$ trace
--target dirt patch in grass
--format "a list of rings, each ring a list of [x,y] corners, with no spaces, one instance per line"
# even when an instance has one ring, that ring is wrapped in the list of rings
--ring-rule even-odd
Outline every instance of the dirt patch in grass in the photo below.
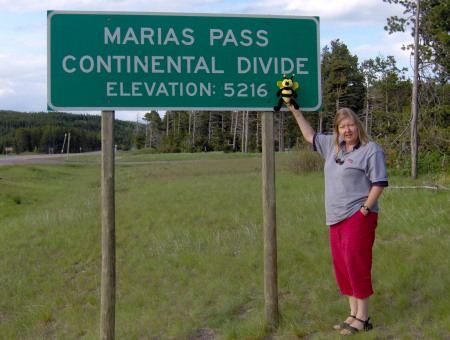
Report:
[[[202,329],[198,329],[194,332],[189,335],[188,339],[191,340],[212,340],[216,339],[216,337],[215,333],[212,329],[206,328],[200,328]]]

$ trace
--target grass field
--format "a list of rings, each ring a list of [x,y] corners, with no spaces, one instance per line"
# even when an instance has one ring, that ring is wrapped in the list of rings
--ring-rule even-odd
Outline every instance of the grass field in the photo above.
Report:
[[[328,243],[328,230],[324,223],[323,174],[319,172],[300,175],[291,171],[289,165],[295,153],[276,154],[277,223],[280,326],[275,334],[266,334],[264,312],[261,158],[259,154],[220,154],[142,155],[122,153],[117,159],[116,172],[117,295],[116,310],[116,339],[332,339],[340,337],[331,327],[349,314],[346,299],[339,294],[333,274]],[[1,166],[0,172],[0,339],[99,339],[101,255],[100,165],[98,157],[72,159],[79,163]],[[356,337],[367,339],[450,339],[450,192],[420,189],[404,190],[389,188],[383,193],[377,238],[374,249],[374,285],[376,292],[371,301],[371,315],[375,330]],[[429,184],[423,178],[413,182],[408,179],[391,177],[390,186]]]

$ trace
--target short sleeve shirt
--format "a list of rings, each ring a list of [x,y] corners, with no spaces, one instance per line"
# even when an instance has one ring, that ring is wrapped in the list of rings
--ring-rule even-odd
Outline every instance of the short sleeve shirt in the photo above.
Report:
[[[338,223],[348,218],[357,212],[365,202],[368,196],[372,186],[388,186],[388,179],[387,175],[385,154],[381,147],[376,143],[371,141],[365,145],[358,144],[354,149],[349,152],[345,152],[345,142],[341,142],[341,149],[336,156],[332,135],[326,135],[315,133],[313,144],[315,150],[325,159],[324,171],[325,175],[325,197],[326,225],[332,225]],[[378,213],[378,201],[370,210]]]

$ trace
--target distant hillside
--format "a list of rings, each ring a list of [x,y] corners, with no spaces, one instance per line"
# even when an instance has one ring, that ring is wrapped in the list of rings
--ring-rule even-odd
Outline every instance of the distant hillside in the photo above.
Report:
[[[6,147],[13,147],[13,153],[33,152],[44,153],[60,153],[65,143],[64,152],[67,152],[67,138],[70,132],[70,152],[80,152],[97,151],[101,149],[101,116],[84,114],[73,114],[58,112],[47,112],[27,113],[21,112],[0,110],[0,147],[3,154]],[[132,148],[137,123],[115,120],[115,144],[120,148],[126,150]]]

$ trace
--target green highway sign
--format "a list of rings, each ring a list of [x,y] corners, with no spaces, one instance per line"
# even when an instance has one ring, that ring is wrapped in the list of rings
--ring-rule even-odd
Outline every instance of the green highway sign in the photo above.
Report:
[[[319,18],[313,17],[197,14],[47,11],[48,57],[48,107],[54,110],[236,110],[272,111],[279,101],[277,81],[282,80],[285,73],[289,78],[294,74],[294,81],[299,83],[297,100],[301,108],[308,111],[320,110],[321,104]]]

